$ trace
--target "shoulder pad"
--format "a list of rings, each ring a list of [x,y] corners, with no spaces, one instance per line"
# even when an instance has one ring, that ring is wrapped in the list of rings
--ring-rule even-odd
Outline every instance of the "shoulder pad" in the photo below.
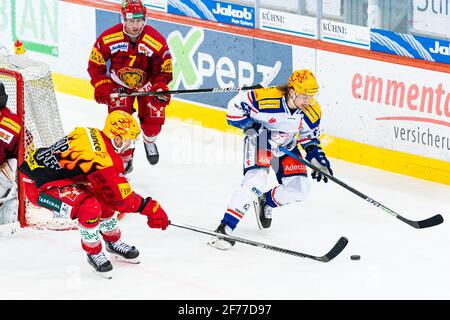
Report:
[[[20,122],[18,118],[13,116],[13,114],[11,114],[11,116],[6,117],[5,115],[0,122],[0,124],[10,129],[18,134],[19,132],[20,134],[21,126],[18,122]],[[13,118],[17,118],[18,119],[13,119]]]
[[[310,104],[303,110],[302,111],[306,116],[308,118],[309,122],[313,124],[320,120],[321,116],[321,109],[319,104],[315,99],[311,99]]]
[[[255,97],[256,101],[259,101],[263,99],[278,99],[283,97],[283,92],[280,90],[276,88],[263,88],[259,89],[255,89],[254,92]]]
[[[114,33],[103,36],[102,40],[104,44],[107,44],[112,42],[119,41],[124,39],[124,36],[123,31],[119,31],[119,32]]]
[[[163,44],[159,41],[155,38],[157,37],[151,35],[147,33],[145,33],[142,37],[141,41],[149,46],[158,52],[163,48]]]
[[[283,92],[276,88],[261,88],[263,89],[258,89],[254,90],[254,94],[255,100],[258,106],[258,109],[276,109],[280,108],[281,104],[281,99],[283,96]]]

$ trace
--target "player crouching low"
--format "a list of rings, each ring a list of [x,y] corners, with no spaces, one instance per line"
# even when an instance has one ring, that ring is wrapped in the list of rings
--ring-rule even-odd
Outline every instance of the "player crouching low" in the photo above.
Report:
[[[275,88],[258,89],[237,94],[228,104],[227,113],[227,120],[230,125],[243,129],[245,134],[244,143],[244,157],[243,161],[244,177],[240,187],[233,193],[223,218],[215,232],[229,235],[237,226],[239,222],[248,212],[255,211],[258,225],[260,229],[268,229],[272,223],[272,209],[295,202],[303,201],[307,196],[309,188],[306,166],[299,161],[290,157],[279,150],[280,145],[300,157],[299,143],[306,153],[306,159],[327,174],[333,175],[329,162],[320,146],[320,128],[321,112],[319,104],[313,97],[320,90],[316,80],[310,69],[294,70],[286,84]],[[214,237],[207,243],[219,249],[225,250],[234,245],[234,241],[219,237]],[[266,186],[270,167],[274,170],[279,184],[268,191]],[[316,171],[312,171],[312,178],[321,181],[327,182],[327,177]]]
[[[167,215],[158,202],[150,197],[144,198],[133,191],[124,175],[124,164],[119,154],[135,146],[140,133],[139,125],[133,116],[123,111],[114,111],[108,115],[104,129],[77,127],[68,135],[51,146],[31,151],[19,168],[26,175],[24,179],[26,196],[34,205],[52,210],[55,217],[65,217],[78,220],[82,248],[86,251],[89,264],[98,272],[107,278],[111,277],[112,265],[102,250],[101,237],[105,242],[107,251],[114,257],[133,263],[138,263],[139,251],[121,240],[121,232],[116,213],[138,212],[148,217],[148,227],[165,230],[169,224]]]

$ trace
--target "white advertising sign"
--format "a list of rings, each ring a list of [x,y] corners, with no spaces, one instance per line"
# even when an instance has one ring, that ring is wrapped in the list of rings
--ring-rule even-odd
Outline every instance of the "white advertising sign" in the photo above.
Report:
[[[6,11],[4,23],[0,23],[0,45],[6,48],[7,52],[14,53],[14,39],[18,39],[25,44],[26,53],[29,58],[45,62],[50,65],[51,71],[76,77],[88,79],[86,68],[90,52],[95,40],[95,9],[90,7],[82,6],[56,0],[42,1],[33,1],[18,0],[14,1],[6,1]],[[14,4],[14,8],[9,7]]]
[[[324,51],[317,51],[317,75],[324,85],[321,89],[319,100],[324,110],[322,122],[325,133],[329,135],[379,147],[450,162],[450,74],[367,59],[355,57]]]
[[[160,11],[167,12],[167,6],[168,0],[142,0],[143,4],[148,8],[152,10],[156,10]],[[103,0],[107,2],[118,3],[122,3],[122,0]]]
[[[450,38],[450,0],[413,0],[413,28],[426,34],[434,34],[442,36],[448,39]]]
[[[356,47],[369,50],[370,48],[370,29],[366,27],[359,26],[337,22],[329,20],[323,19],[321,24],[322,28],[321,32],[322,40],[348,46]]]
[[[311,38],[316,39],[317,35],[317,20],[312,17],[303,16],[294,14],[266,9],[260,8],[260,28],[266,30],[284,33],[302,37]]]

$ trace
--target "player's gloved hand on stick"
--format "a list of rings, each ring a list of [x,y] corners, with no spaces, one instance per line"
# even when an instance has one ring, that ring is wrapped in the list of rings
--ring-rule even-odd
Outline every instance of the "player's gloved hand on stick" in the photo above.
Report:
[[[170,94],[161,94],[157,95],[154,95],[149,97],[150,103],[151,103],[153,107],[155,107],[159,109],[165,107],[169,104],[171,98]],[[169,91],[169,89],[166,83],[162,82],[156,82],[152,84],[151,89],[152,92],[161,91]]]
[[[112,96],[110,96],[111,103],[112,107],[120,108],[121,107],[126,107],[127,103],[127,97],[120,97],[116,94],[125,93],[126,93],[126,89],[123,87],[118,87],[120,88],[115,88],[114,87]]]
[[[321,147],[315,145],[311,145],[305,148],[306,154],[306,160],[312,164],[317,167],[322,171],[332,176],[333,172],[330,166],[330,163]],[[326,176],[315,170],[314,170],[310,176],[320,182],[322,178],[325,183],[329,182]]]
[[[97,85],[94,90],[94,97],[97,102],[101,104],[105,104],[110,105],[112,101],[111,100],[111,94],[114,93],[115,86],[112,84],[111,80],[104,80],[101,84]]]
[[[243,129],[244,134],[248,137],[253,137],[259,135],[262,125],[252,119],[251,119],[253,122],[251,124],[244,128]]]
[[[165,230],[169,224],[168,216],[158,202],[154,200],[150,197],[145,198],[146,204],[140,214],[147,216],[148,220],[147,224],[151,228],[159,228]]]

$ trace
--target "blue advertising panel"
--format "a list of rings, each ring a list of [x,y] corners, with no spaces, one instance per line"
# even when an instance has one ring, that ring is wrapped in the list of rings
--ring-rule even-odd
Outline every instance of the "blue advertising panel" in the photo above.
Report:
[[[371,29],[370,44],[371,50],[384,52],[412,58],[416,58],[425,60],[450,64],[450,41],[435,39],[407,34],[399,33],[378,29]]]
[[[264,81],[269,85],[276,85],[286,83],[292,71],[292,48],[288,45],[277,43],[195,27],[148,19],[147,23],[156,29],[166,38],[173,57],[173,79],[170,85],[170,89],[188,89],[247,86],[260,83]],[[180,95],[176,97],[190,101],[225,108],[228,102],[236,93],[206,93]],[[118,22],[119,14],[98,10],[97,15],[96,30],[97,36],[107,28]]]
[[[219,1],[207,0],[169,0],[168,3],[167,12],[180,15],[207,20],[251,28],[255,28],[255,9],[252,7]]]

